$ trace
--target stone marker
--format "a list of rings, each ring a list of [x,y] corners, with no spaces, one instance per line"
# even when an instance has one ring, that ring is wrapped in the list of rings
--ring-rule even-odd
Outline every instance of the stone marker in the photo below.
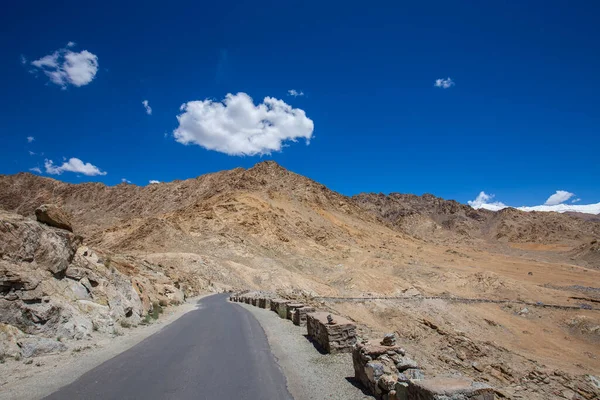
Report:
[[[395,346],[396,344],[396,338],[394,333],[389,333],[387,334],[386,334],[381,342],[381,345],[388,346]]]
[[[408,381],[407,395],[409,399],[422,400],[440,400],[444,399],[479,400],[494,400],[495,397],[493,388],[486,384],[473,381],[469,379],[461,377],[436,377],[436,378]]]
[[[281,318],[285,319],[287,316],[287,311],[286,304],[291,302],[290,300],[278,299],[275,299],[271,300],[271,310],[277,313]]]
[[[333,354],[336,353],[351,352],[353,347],[356,342],[356,325],[352,322],[339,316],[333,316],[333,323],[329,323],[327,317],[329,313],[323,312],[314,312],[306,314],[307,320],[307,330],[308,334],[325,352]]]
[[[405,399],[406,389],[408,385],[403,382],[399,385],[397,384],[401,375],[395,364],[405,356],[405,351],[399,346],[388,346],[368,343],[364,344],[360,343],[355,346],[352,353],[355,373],[355,378],[365,387],[378,399],[392,399],[394,400]],[[407,380],[402,376],[402,381]]]
[[[266,309],[270,309],[270,299],[264,298],[260,298],[258,303],[258,307],[261,308]]]
[[[314,307],[309,307],[305,306],[305,307],[298,308],[296,309],[294,314],[292,320],[295,325],[302,326],[306,326],[307,321],[307,317],[305,316],[309,313],[312,313],[316,311]]]
[[[286,306],[286,318],[290,320],[294,319],[293,318],[293,315],[298,308],[304,307],[304,304],[300,303],[287,303]]]

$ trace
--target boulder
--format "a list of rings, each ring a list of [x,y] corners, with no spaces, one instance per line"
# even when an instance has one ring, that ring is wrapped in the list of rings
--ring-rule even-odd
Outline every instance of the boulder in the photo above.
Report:
[[[21,351],[18,345],[18,341],[26,335],[23,332],[17,328],[11,325],[0,323],[0,357],[2,355],[15,358],[21,355]]]
[[[67,348],[65,344],[55,339],[51,339],[40,337],[29,337],[18,340],[18,345],[21,350],[21,355],[26,358],[38,356],[46,354],[58,353],[67,350]]]
[[[47,225],[61,229],[64,229],[73,232],[71,220],[71,216],[58,206],[53,204],[44,204],[39,207],[35,210],[35,214],[38,221],[47,224]]]

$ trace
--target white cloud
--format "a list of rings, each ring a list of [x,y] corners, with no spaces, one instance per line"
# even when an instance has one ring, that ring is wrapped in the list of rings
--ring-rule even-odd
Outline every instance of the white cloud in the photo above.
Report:
[[[152,184],[157,184],[161,182],[157,180],[156,180],[150,180],[149,183]]]
[[[41,174],[42,172],[40,168],[38,167],[35,167],[28,169],[33,172],[35,172]]]
[[[571,199],[571,203],[576,203],[581,201],[581,198],[576,198],[572,200]]]
[[[31,156],[36,155],[36,153],[32,151],[29,151],[29,155]]]
[[[36,139],[32,136],[28,136],[27,139],[28,143],[31,143]]]
[[[149,105],[149,104],[148,100],[143,100],[142,103],[145,109],[147,114],[150,115],[152,114],[152,109]]]
[[[21,64],[25,65],[26,63],[27,65],[27,59],[24,55],[20,55],[20,60]]]
[[[122,178],[121,181],[124,183],[131,184],[131,181],[127,180],[126,178]]]
[[[556,198],[551,201],[555,204],[549,204],[534,206],[529,206],[513,207],[519,210],[527,212],[535,211],[546,212],[552,211],[561,213],[566,212],[576,212],[594,214],[600,214],[600,203],[581,205],[554,203],[557,198]],[[510,206],[500,202],[489,202],[495,195],[489,195],[484,192],[480,192],[476,199],[472,201],[468,201],[468,204],[475,209],[479,209],[481,208],[493,211],[497,211]],[[548,199],[547,203],[555,196],[561,192],[567,193],[569,196],[562,194],[560,198],[567,198],[564,201],[568,200],[574,194],[562,191],[558,191]]]
[[[76,43],[72,41],[70,41],[67,43],[67,47],[72,47],[76,46]]]
[[[288,90],[288,95],[295,97],[302,96],[304,96],[304,93],[301,91],[297,91],[294,89],[290,89],[292,90]]]
[[[89,176],[104,175],[108,174],[106,172],[102,171],[97,167],[89,163],[85,163],[77,158],[70,158],[69,160],[64,162],[61,166],[54,165],[52,160],[45,159],[45,167],[46,173],[58,175],[66,171],[71,172],[80,173]]]
[[[455,85],[455,82],[449,77],[446,79],[436,79],[434,86],[440,88],[447,89]]]
[[[572,197],[574,196],[574,194],[566,191],[560,190],[558,190],[546,200],[545,205],[550,206],[551,206],[563,203],[568,200]]]
[[[68,49],[76,44],[70,41],[65,48],[63,48],[30,63],[35,67],[43,71],[49,78],[51,82],[62,87],[64,90],[69,84],[78,87],[89,84],[95,77],[98,70],[98,57],[94,54],[86,50],[79,52],[75,52]]]
[[[173,133],[175,140],[183,144],[197,144],[209,150],[213,150],[230,155],[247,155],[268,154],[274,151],[280,151],[286,141],[295,141],[300,138],[306,139],[308,145],[314,130],[314,122],[308,118],[303,110],[293,108],[283,101],[270,97],[265,97],[262,103],[255,106],[251,97],[245,93],[239,93],[234,95],[229,93],[221,103],[209,100],[199,101],[191,101],[182,105],[179,109],[183,112],[177,116],[179,126]]]
[[[498,202],[489,202],[496,196],[492,194],[489,195],[482,191],[481,191],[474,201],[468,201],[468,204],[472,207],[476,209],[482,208],[490,210],[495,211],[508,207],[504,203]]]

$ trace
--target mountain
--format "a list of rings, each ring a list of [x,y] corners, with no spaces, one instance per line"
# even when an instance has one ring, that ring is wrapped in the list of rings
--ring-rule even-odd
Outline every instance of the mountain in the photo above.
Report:
[[[600,237],[600,220],[587,214],[571,213],[560,214],[553,212],[525,212],[509,207],[496,212],[483,209],[477,210],[453,200],[446,200],[427,194],[420,196],[408,194],[391,193],[390,195],[378,194],[360,194],[352,197],[360,206],[383,219],[396,229],[425,240],[451,240],[457,242],[474,239],[493,243],[497,241],[503,242],[576,245]]]
[[[159,306],[179,303],[185,297],[210,291],[248,289],[277,291],[280,296],[294,296],[362,323],[363,334],[395,331],[428,371],[461,373],[502,386],[522,382],[530,399],[544,399],[561,388],[553,383],[532,388],[523,382],[542,364],[580,376],[600,369],[600,360],[586,356],[597,351],[600,317],[597,310],[590,310],[600,299],[597,239],[600,235],[600,223],[592,218],[555,213],[525,212],[508,208],[495,213],[432,196],[361,194],[350,198],[267,160],[247,169],[238,168],[205,175],[192,179],[140,186],[123,183],[112,187],[99,183],[70,184],[26,173],[0,177],[0,353],[5,332],[50,338],[58,334],[73,339],[96,328],[111,330],[124,320],[127,325],[140,323]],[[35,217],[35,208],[50,202],[70,214],[73,233],[42,225]],[[394,297],[389,300],[333,301],[312,296],[363,297]],[[476,362],[483,367],[474,370],[471,363]]]

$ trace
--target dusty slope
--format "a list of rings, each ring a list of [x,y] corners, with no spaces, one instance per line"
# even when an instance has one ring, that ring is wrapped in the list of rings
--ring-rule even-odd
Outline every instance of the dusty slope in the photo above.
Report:
[[[99,184],[72,185],[27,174],[0,177],[0,206],[27,216],[42,202],[58,203],[73,214],[75,231],[83,234],[88,245],[146,261],[177,277],[179,282],[199,288],[215,287],[257,288],[309,294],[351,296],[364,295],[466,297],[576,305],[595,305],[600,271],[573,264],[566,252],[597,234],[597,223],[560,215],[547,216],[506,210],[502,213],[484,212],[429,196],[426,200],[398,198],[387,214],[378,214],[362,200],[344,197],[311,180],[288,171],[269,161],[248,169],[225,171],[188,180],[140,187],[122,184],[112,188]],[[578,375],[600,372],[597,349],[600,316],[597,311],[544,309],[543,313],[524,316],[502,304],[470,305],[439,300],[431,306],[425,303],[372,302],[369,307],[347,303],[334,306],[341,312],[380,330],[398,329],[428,362],[432,371],[453,370],[476,375],[483,374],[469,367],[470,354],[462,366],[455,365],[455,358],[439,357],[448,337],[428,334],[421,322],[424,317],[450,331],[459,330],[474,340],[492,341],[502,351],[490,352],[515,372],[510,379],[486,370],[486,376],[494,385],[518,385],[535,367],[557,368]],[[397,226],[397,215],[408,220]],[[436,205],[432,212],[429,203]]]

